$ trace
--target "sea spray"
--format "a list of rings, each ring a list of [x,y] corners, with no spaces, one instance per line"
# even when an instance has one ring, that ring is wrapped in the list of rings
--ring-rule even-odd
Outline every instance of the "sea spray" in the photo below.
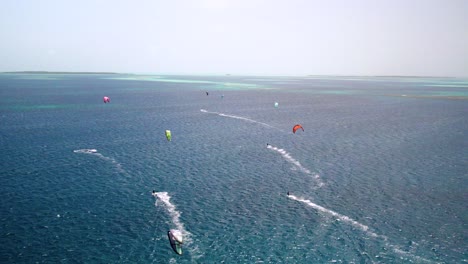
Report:
[[[127,176],[129,176],[129,174],[123,169],[121,164],[114,159],[115,158],[105,156],[100,153],[95,149],[77,149],[79,150],[74,150],[74,153],[88,154],[91,155],[96,156],[102,159],[110,162],[115,165],[118,171],[126,175]]]
[[[192,234],[186,230],[183,224],[180,219],[181,213],[179,212],[174,204],[172,204],[170,200],[171,196],[169,196],[168,192],[156,192],[153,194],[156,199],[155,202],[155,206],[158,206],[158,199],[161,201],[164,207],[167,211],[171,217],[172,222],[176,229],[182,233],[184,242],[184,246],[187,246],[192,255],[196,258],[200,258],[202,256],[199,252],[198,248],[191,246],[193,243]]]
[[[309,175],[312,175],[315,180],[317,181],[318,187],[322,187],[324,184],[322,180],[321,179],[319,174],[313,173],[308,169],[304,167],[301,163],[292,157],[290,153],[285,150],[271,145],[267,145],[267,149],[273,150],[280,154],[287,161],[292,164],[298,169],[302,172]]]
[[[293,195],[292,195],[287,196],[291,199],[304,203],[315,209],[319,211],[330,215],[341,221],[345,222],[354,226],[360,229],[366,233],[368,235],[372,237],[383,237],[384,236],[380,236],[373,232],[369,231],[369,227],[354,220],[347,216],[343,215],[331,210],[316,204],[309,200],[305,199],[299,198]]]
[[[330,215],[335,218],[344,223],[349,224],[358,228],[362,231],[367,235],[371,237],[381,239],[386,242],[386,246],[392,249],[396,253],[402,256],[407,256],[405,257],[411,258],[415,260],[419,263],[423,262],[432,263],[432,261],[426,259],[408,252],[402,250],[397,246],[389,243],[387,237],[383,235],[376,234],[375,232],[370,231],[369,227],[347,216],[343,215],[319,205],[318,205],[307,199],[300,198],[294,195],[288,195],[288,199],[289,198],[296,201],[301,202],[323,213]]]
[[[267,127],[276,129],[280,131],[284,131],[280,129],[266,123],[265,123],[251,119],[245,117],[234,115],[227,114],[223,113],[215,112],[208,111],[204,109],[200,109],[201,112],[206,113],[219,115],[219,116],[231,118],[246,121],[252,123],[256,123]]]

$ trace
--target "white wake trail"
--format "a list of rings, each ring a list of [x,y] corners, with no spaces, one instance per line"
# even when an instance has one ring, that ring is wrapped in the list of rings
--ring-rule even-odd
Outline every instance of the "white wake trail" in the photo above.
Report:
[[[316,173],[312,173],[309,169],[305,168],[301,163],[292,157],[290,153],[289,153],[285,150],[271,145],[267,145],[267,148],[271,150],[275,151],[280,154],[287,161],[292,164],[298,169],[304,173],[310,175],[312,175],[315,180],[317,181],[318,187],[322,187],[324,184],[320,177],[320,175]]]
[[[296,197],[295,195],[289,195],[288,197],[291,199],[304,203],[315,209],[319,211],[330,215],[341,221],[345,222],[354,226],[360,229],[366,233],[368,235],[372,237],[379,237],[385,239],[386,239],[386,237],[378,235],[376,233],[369,231],[369,227],[356,221],[349,217],[348,216],[342,215],[336,212],[316,204],[309,200]]]
[[[371,237],[381,239],[386,242],[386,246],[392,249],[396,253],[413,259],[420,262],[434,263],[429,260],[400,249],[398,246],[390,244],[386,236],[377,234],[371,231],[369,227],[347,216],[343,215],[319,205],[318,205],[307,199],[300,198],[294,195],[288,195],[288,199],[289,198],[296,201],[301,202],[321,212],[329,215],[345,223],[349,224],[358,228],[362,231],[367,235]]]
[[[190,247],[193,243],[192,234],[186,230],[183,224],[180,219],[181,213],[177,209],[175,205],[171,203],[170,198],[172,197],[166,192],[156,192],[152,195],[156,198],[155,202],[155,206],[158,206],[158,199],[162,202],[164,207],[167,211],[171,217],[173,225],[183,234],[184,245],[188,247],[190,251],[192,256],[196,256],[196,258],[202,257],[199,252],[198,247]]]
[[[130,175],[122,168],[122,165],[113,158],[105,156],[100,153],[95,149],[77,149],[79,150],[74,150],[74,153],[78,153],[91,155],[96,156],[102,159],[110,162],[114,164],[119,172],[120,172],[128,176]]]
[[[208,111],[204,109],[200,109],[201,112],[206,113],[219,115],[219,116],[231,118],[246,121],[252,123],[256,123],[264,126],[267,127],[279,130],[280,131],[284,131],[280,129],[266,123],[265,123],[251,119],[245,117],[233,115],[216,112],[214,112]]]

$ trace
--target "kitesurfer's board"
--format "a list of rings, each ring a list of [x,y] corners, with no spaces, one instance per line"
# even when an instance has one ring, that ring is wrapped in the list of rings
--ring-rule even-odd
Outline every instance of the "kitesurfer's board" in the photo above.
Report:
[[[75,153],[89,153],[87,154],[97,153],[97,150],[95,149],[77,149],[79,150],[74,150]]]
[[[170,243],[171,246],[174,251],[175,252],[180,255],[182,255],[182,248],[181,246],[182,236],[179,230],[170,229],[172,230],[168,231],[168,236]]]
[[[181,231],[175,229],[171,229],[170,231],[173,236],[175,239],[177,241],[182,244],[183,242],[183,237]]]

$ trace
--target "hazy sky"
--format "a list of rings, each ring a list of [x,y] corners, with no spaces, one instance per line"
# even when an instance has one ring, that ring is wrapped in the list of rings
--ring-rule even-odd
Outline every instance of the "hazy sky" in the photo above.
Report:
[[[225,0],[81,0],[77,1],[57,0],[1,0],[0,5],[0,71],[42,70],[55,71],[106,71],[138,73],[213,74],[319,75],[324,74],[355,75],[399,75],[468,76],[468,0]]]

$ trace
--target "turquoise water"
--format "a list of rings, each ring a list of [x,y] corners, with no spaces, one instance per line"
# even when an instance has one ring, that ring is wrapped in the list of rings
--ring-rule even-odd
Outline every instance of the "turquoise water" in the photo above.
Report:
[[[1,156],[0,183],[2,194],[1,212],[0,261],[6,263],[372,263],[462,263],[467,261],[466,222],[468,100],[468,82],[462,79],[350,77],[157,76],[113,75],[31,75],[1,74],[0,78]],[[183,256],[176,255],[170,247],[166,231],[175,228],[184,233]],[[305,130],[292,134],[292,127],[299,122]],[[168,143],[164,133],[167,128],[172,131],[172,141]],[[103,95],[111,98],[111,104],[102,103]]]

